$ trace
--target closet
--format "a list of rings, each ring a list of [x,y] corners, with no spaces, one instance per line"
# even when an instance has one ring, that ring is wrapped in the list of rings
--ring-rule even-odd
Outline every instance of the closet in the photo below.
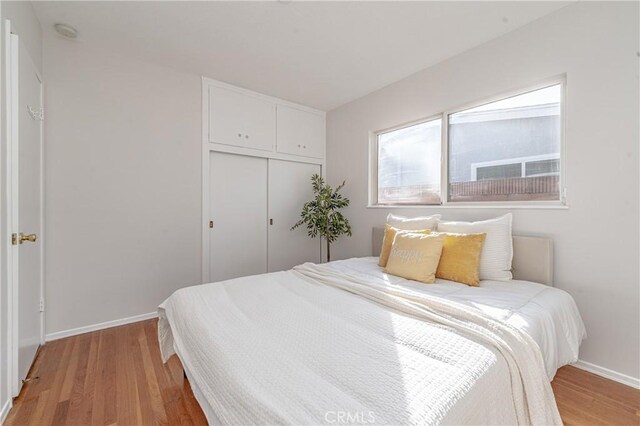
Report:
[[[325,116],[323,112],[204,78],[203,80],[203,282],[212,282],[244,276],[286,270],[305,262],[321,262],[321,239],[309,237],[304,226],[292,231],[291,227],[297,222],[304,203],[312,198],[311,175],[324,173],[325,139]]]

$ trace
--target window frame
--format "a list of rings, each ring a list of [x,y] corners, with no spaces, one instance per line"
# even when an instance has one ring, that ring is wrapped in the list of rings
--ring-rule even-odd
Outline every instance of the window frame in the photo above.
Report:
[[[568,209],[567,199],[566,176],[567,166],[565,144],[567,100],[567,82],[566,73],[538,81],[538,82],[503,92],[499,94],[463,104],[453,108],[449,108],[437,114],[433,114],[419,119],[383,129],[369,132],[369,179],[368,208],[488,208],[543,209]],[[449,159],[449,116],[452,114],[530,92],[556,85],[560,85],[560,116],[559,185],[560,195],[558,200],[504,201],[449,201],[449,177],[448,173]],[[440,190],[441,204],[379,204],[377,199],[378,181],[378,135],[425,122],[431,121],[437,119],[441,119],[441,175]]]

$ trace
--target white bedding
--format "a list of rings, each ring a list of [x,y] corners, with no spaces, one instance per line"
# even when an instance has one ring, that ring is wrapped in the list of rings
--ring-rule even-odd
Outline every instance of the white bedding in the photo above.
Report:
[[[558,313],[546,312],[542,321],[535,320],[534,305],[559,298],[535,285],[522,296],[511,289],[498,289],[497,294],[484,293],[482,301],[474,300],[455,284],[423,285],[384,275],[376,265],[374,257],[329,263],[330,271],[347,278],[341,285],[370,291],[364,283],[369,283],[393,305],[393,309],[336,287],[338,279],[330,278],[329,286],[291,271],[248,277],[178,290],[160,306],[159,339],[164,360],[177,351],[189,375],[197,397],[211,422],[233,424],[310,424],[337,423],[340,416],[349,423],[404,424],[484,424],[555,423],[559,420],[548,382],[530,379],[545,374],[541,355],[534,342],[522,347],[523,336],[508,323],[528,332],[537,342],[550,342],[560,327],[546,324],[554,321]],[[416,300],[408,302],[383,289],[385,282],[399,285],[399,289],[440,291],[454,295],[464,304],[453,304],[459,322],[476,316],[486,325],[472,325],[484,334],[471,335],[446,322],[452,313],[438,312],[437,301],[423,292],[420,309],[429,306],[428,313],[414,311]],[[504,325],[487,326],[492,317],[506,320]],[[461,308],[473,302],[480,310]],[[494,297],[498,308],[486,307]],[[430,310],[436,309],[439,321],[424,315],[437,315]],[[546,343],[553,349],[566,344]],[[502,285],[527,286],[513,281]],[[474,290],[486,292],[493,284]]]
[[[549,381],[553,379],[558,368],[576,362],[578,358],[580,344],[586,336],[585,327],[573,298],[565,291],[537,283],[516,280],[508,281],[481,281],[480,288],[470,287],[464,284],[438,279],[435,285],[428,285],[384,273],[377,263],[378,257],[364,257],[332,262],[326,265],[332,269],[350,275],[385,281],[394,284],[404,286],[422,292],[438,296],[476,308],[494,318],[508,323],[526,332],[537,342],[542,352]]]

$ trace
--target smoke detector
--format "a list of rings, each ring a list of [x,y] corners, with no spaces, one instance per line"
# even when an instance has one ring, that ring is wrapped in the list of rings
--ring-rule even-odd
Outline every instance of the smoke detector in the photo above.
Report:
[[[60,35],[66,38],[73,39],[77,38],[78,33],[76,29],[73,27],[69,25],[61,23],[56,23],[54,26],[55,31]]]

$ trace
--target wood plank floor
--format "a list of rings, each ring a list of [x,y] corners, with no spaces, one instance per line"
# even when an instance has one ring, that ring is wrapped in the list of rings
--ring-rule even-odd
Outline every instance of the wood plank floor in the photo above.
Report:
[[[169,424],[206,425],[206,420],[183,374],[182,367],[177,357],[173,357],[166,365],[162,364],[157,338],[157,320],[150,320],[49,342],[42,347],[28,377],[40,377],[25,384],[4,425],[136,425]]]
[[[48,343],[41,349],[29,377],[40,377],[27,383],[16,400],[5,425],[137,425],[167,424],[205,425],[206,420],[183,375],[180,361],[175,356],[165,366],[161,361],[157,339],[156,319],[71,337]],[[563,420],[568,425],[640,425],[640,391],[569,366],[561,368],[552,384]]]

